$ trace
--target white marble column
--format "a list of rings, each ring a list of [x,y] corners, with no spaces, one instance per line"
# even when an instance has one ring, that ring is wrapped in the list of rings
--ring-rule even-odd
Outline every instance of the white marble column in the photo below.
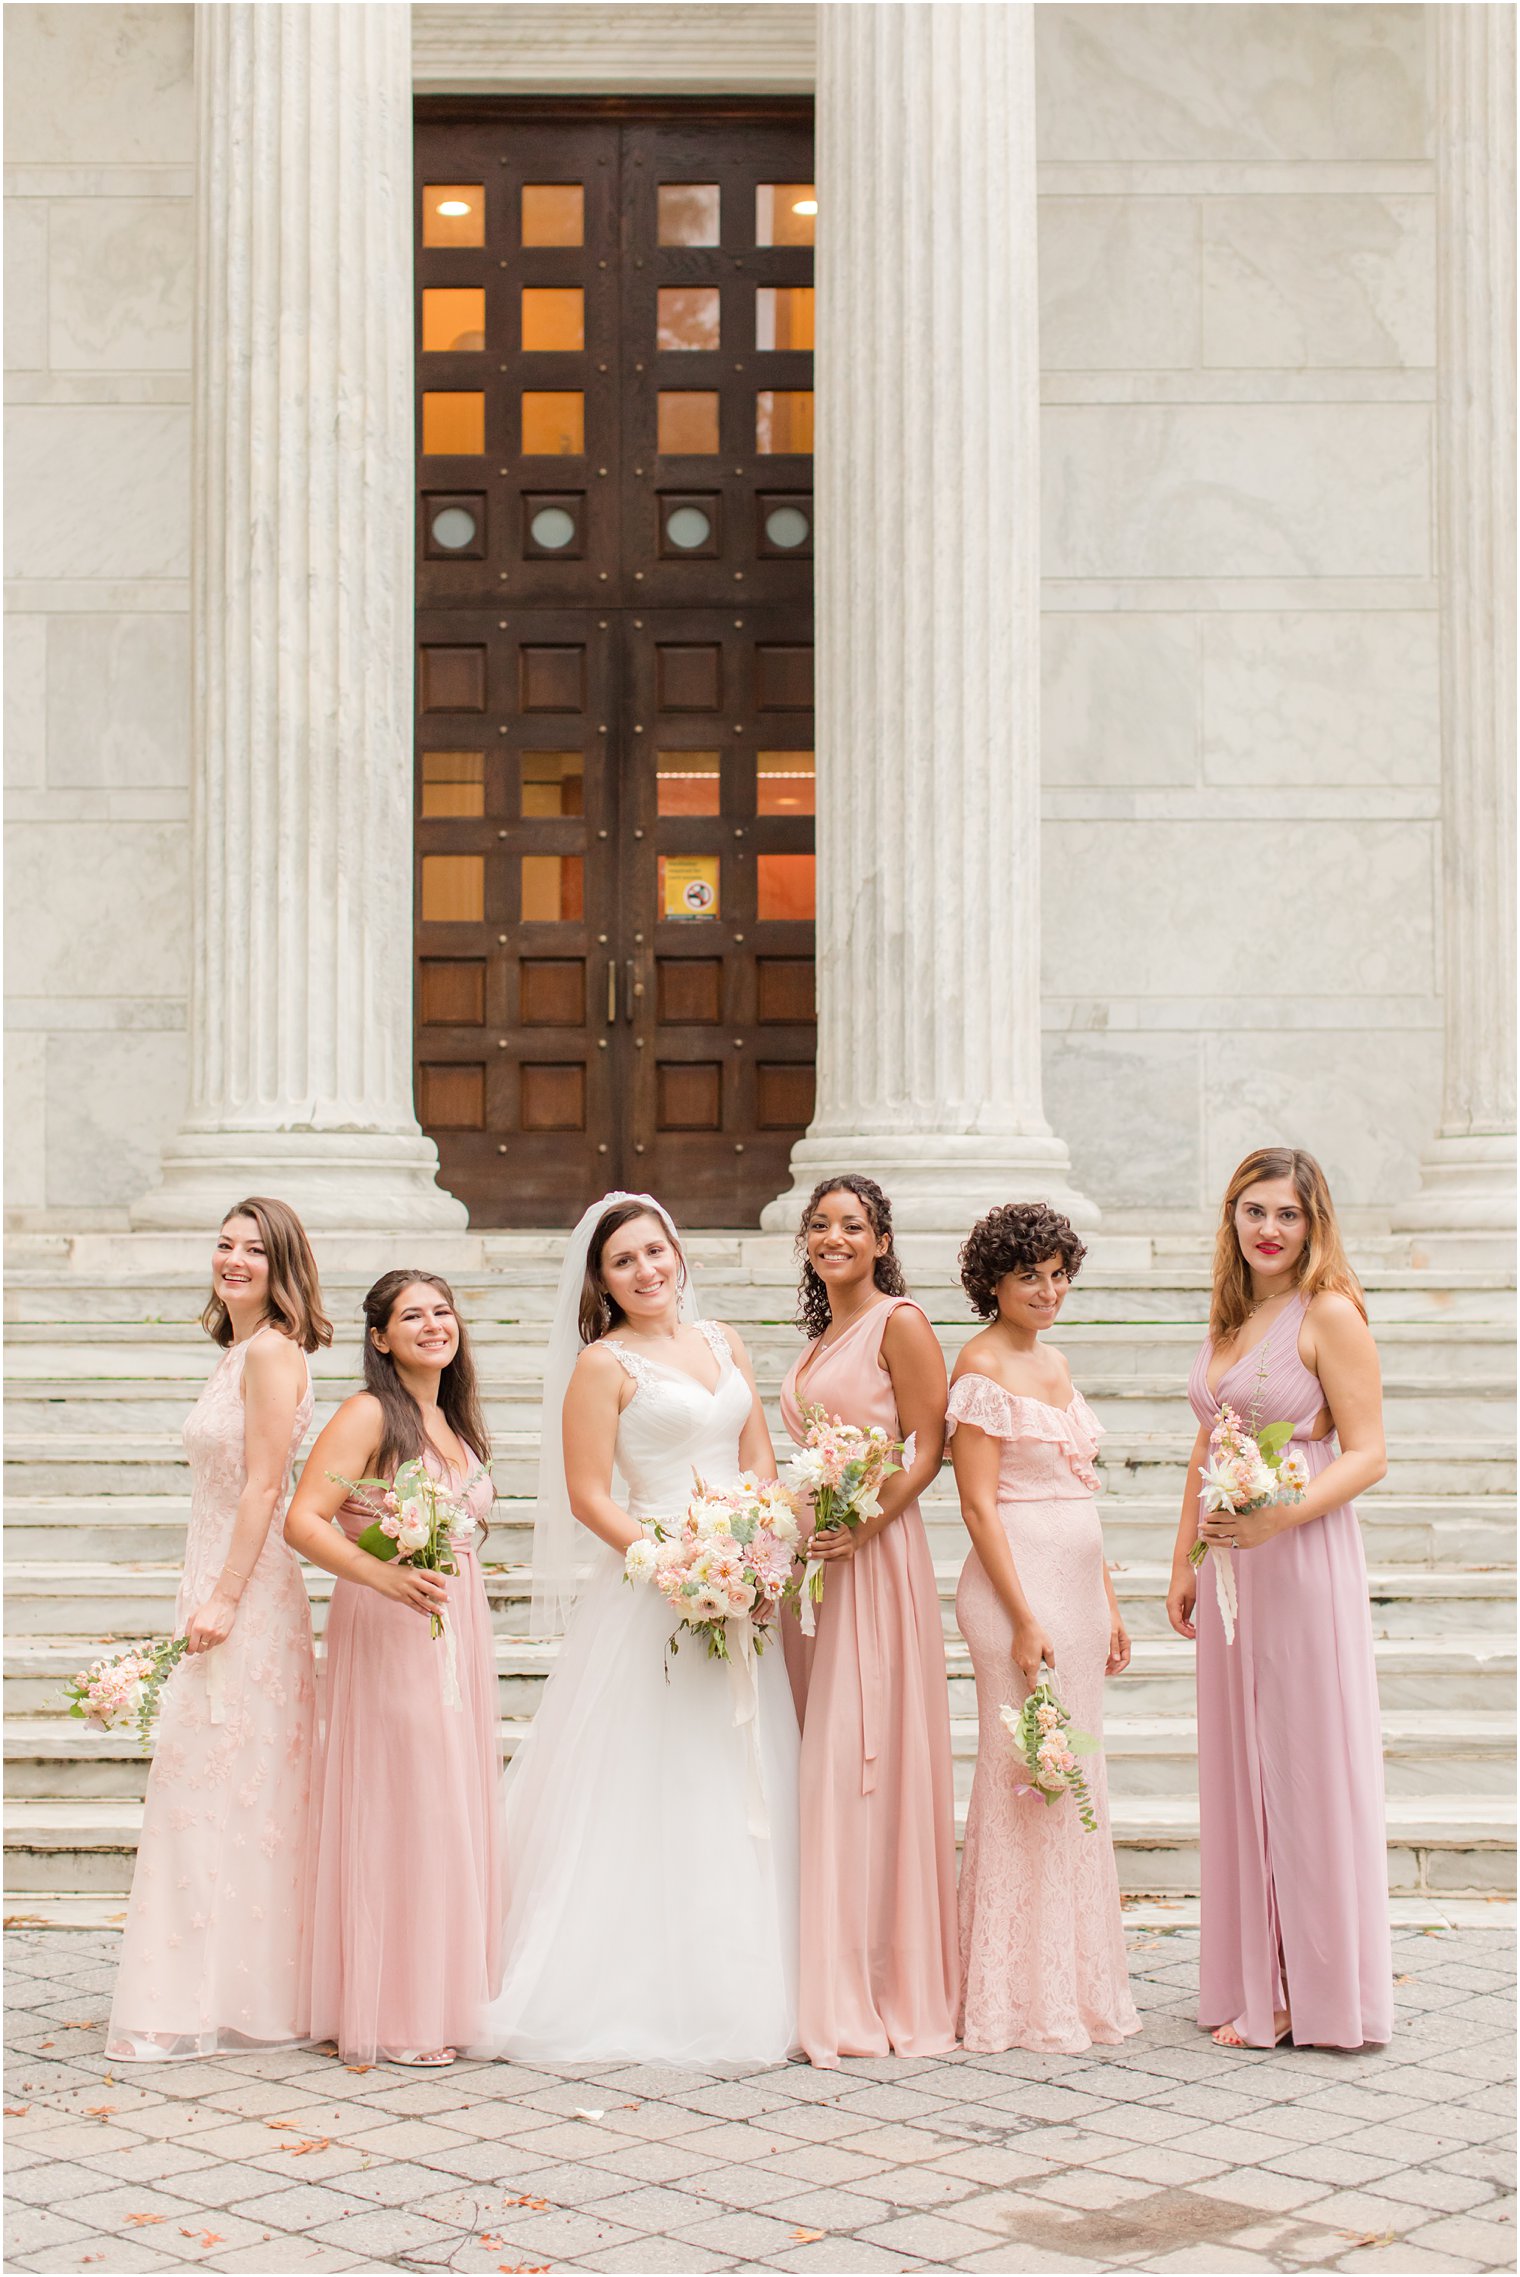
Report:
[[[412,819],[413,479],[410,9],[396,5],[227,3],[197,8],[198,227],[194,426],[191,1085],[186,1123],[165,1153],[161,1182],[132,1212],[138,1227],[202,1227],[249,1190],[285,1197],[315,1226],[414,1229],[463,1225],[464,1208],[436,1185],[437,1151],[419,1130],[412,1104]]]
[[[1433,10],[1437,59],[1438,456],[1437,469],[1442,731],[1445,1056],[1441,1126],[1423,1160],[1421,1188],[1393,1217],[1400,1231],[1500,1232],[1516,1225],[1515,906],[1516,615],[1515,538],[1516,297],[1515,14],[1510,6],[1451,4]]]
[[[817,141],[818,1097],[814,1123],[792,1154],[793,1190],[766,1209],[765,1226],[785,1229],[820,1175],[857,1168],[882,1181],[904,1229],[958,1231],[994,1202],[1045,1198],[1088,1225],[1098,1212],[1071,1188],[1068,1152],[1042,1114],[1040,1050],[1039,465],[1033,21],[1029,6],[859,2],[819,9]]]

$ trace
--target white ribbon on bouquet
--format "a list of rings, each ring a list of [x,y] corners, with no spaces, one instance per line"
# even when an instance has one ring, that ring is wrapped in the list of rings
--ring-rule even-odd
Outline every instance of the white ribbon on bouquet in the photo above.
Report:
[[[729,1648],[727,1663],[734,1708],[733,1725],[746,1733],[746,1806],[748,1831],[754,1838],[769,1841],[770,1826],[765,1794],[759,1742],[758,1713],[758,1691],[754,1626],[748,1618],[724,1624]]]
[[[458,1653],[456,1633],[446,1606],[439,1614],[444,1651],[443,1699],[445,1707],[454,1710],[462,1710],[463,1703],[458,1677]]]

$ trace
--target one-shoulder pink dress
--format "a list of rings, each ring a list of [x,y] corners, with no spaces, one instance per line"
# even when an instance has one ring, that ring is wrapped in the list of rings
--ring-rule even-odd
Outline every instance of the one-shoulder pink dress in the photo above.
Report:
[[[455,1538],[457,1573],[446,1580],[461,1707],[447,1705],[447,1639],[433,1637],[426,1617],[358,1583],[336,1580],[326,1632],[325,1726],[313,1887],[311,2028],[313,2039],[334,2038],[345,2061],[405,2060],[476,2039],[486,2002],[499,1988],[504,1897],[495,1660],[489,1608],[476,1551]],[[350,1500],[337,1515],[352,1540],[373,1522],[373,1512]],[[482,1474],[467,1499],[477,1521],[487,1518],[495,1498],[491,1480]],[[428,1449],[429,1470],[462,1485]]]
[[[966,1828],[960,1890],[964,2045],[977,2054],[1019,2048],[1073,2054],[1093,2044],[1112,2045],[1141,2029],[1129,1988],[1116,1864],[1110,1835],[1105,1760],[1100,1750],[1081,1761],[1097,1829],[1086,1831],[1070,1795],[1049,1804],[1033,1790],[999,1711],[1027,1698],[1027,1686],[1012,1658],[1012,1621],[974,1549],[964,1565],[955,1605],[971,1656],[977,1687],[978,1753]],[[1056,1690],[1078,1730],[1101,1742],[1110,1626],[1094,1458],[1102,1429],[1078,1391],[1066,1410],[1010,1393],[987,1377],[968,1372],[950,1388],[950,1428],[973,1426],[999,1442],[998,1508],[1022,1588],[1056,1652]]]
[[[1246,1550],[1229,1550],[1239,1599],[1235,1642],[1227,1645],[1208,1559],[1200,1572],[1196,1606],[1201,1878],[1200,2026],[1236,2025],[1249,2045],[1271,2046],[1275,2011],[1290,2007],[1296,2043],[1348,2048],[1388,2041],[1392,2028],[1392,1981],[1381,1728],[1364,1551],[1354,1505],[1343,1505]],[[1305,1305],[1300,1297],[1209,1392],[1212,1340],[1206,1339],[1193,1365],[1188,1395],[1200,1423],[1213,1423],[1224,1400],[1254,1429],[1288,1418],[1313,1481],[1340,1453],[1335,1437],[1308,1437],[1326,1404],[1323,1388],[1298,1355]]]
[[[194,2058],[253,2044],[299,2041],[307,2032],[305,1912],[315,1729],[315,1678],[309,1601],[299,1561],[282,1539],[290,1467],[313,1418],[309,1368],[287,1451],[287,1483],[239,1602],[232,1631],[220,1646],[181,1661],[165,1685],[107,2042],[111,2061]],[[191,1476],[191,1507],[173,1633],[207,1600],[225,1563],[247,1474],[242,1383],[251,1338],[231,1346],[218,1360],[183,1429]]]
[[[933,1565],[918,1503],[914,1500],[849,1560],[827,1564],[815,1639],[804,1639],[790,1617],[782,1632],[801,1724],[801,1945],[798,2038],[813,2065],[834,2067],[841,2056],[935,2056],[955,2046],[958,1979],[953,1775],[942,1620]],[[805,1435],[802,1405],[819,1404],[848,1423],[901,1435],[891,1381],[878,1356],[888,1320],[903,1298],[875,1305],[823,1351],[811,1344],[784,1379],[780,1407],[787,1430],[800,1445]]]

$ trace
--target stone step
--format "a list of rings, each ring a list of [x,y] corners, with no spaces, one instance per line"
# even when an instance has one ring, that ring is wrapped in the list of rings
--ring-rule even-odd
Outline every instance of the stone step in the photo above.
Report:
[[[0,1738],[6,1763],[6,1788],[10,1797],[62,1800],[142,1798],[149,1768],[132,1732],[96,1733],[67,1716],[40,1714],[6,1719]],[[1443,1795],[1454,1787],[1465,1794],[1509,1796],[1513,1791],[1516,1727],[1514,1715],[1469,1713],[1446,1720],[1434,1750],[1428,1716],[1387,1714],[1383,1718],[1385,1774],[1391,1796]],[[1104,1736],[1111,1792],[1116,1797],[1184,1797],[1196,1794],[1196,1731],[1192,1715],[1145,1718],[1109,1713]],[[963,1800],[969,1790],[977,1748],[977,1724],[973,1716],[956,1716],[951,1726],[957,1793]],[[498,1734],[504,1755],[512,1755],[531,1726],[528,1717],[504,1717]],[[1124,1696],[1121,1679],[1108,1698],[1115,1704]]]
[[[1513,1636],[1454,1629],[1444,1636],[1382,1639],[1373,1646],[1384,1713],[1464,1716],[1471,1712],[1500,1715],[1513,1709],[1516,1656]],[[104,1633],[14,1635],[6,1641],[3,1708],[7,1717],[60,1712],[66,1681],[114,1642]],[[1194,1707],[1194,1647],[1170,1634],[1137,1637],[1131,1668],[1121,1680],[1124,1713],[1137,1716],[1191,1715]],[[558,1649],[556,1643],[501,1632],[494,1639],[500,1712],[505,1716],[531,1716]],[[946,1657],[952,1715],[974,1715],[975,1695],[968,1652],[958,1636],[947,1639]]]
[[[5,1503],[4,1539],[7,1558],[26,1560],[175,1563],[182,1555],[190,1502],[186,1496],[118,1494],[35,1496],[12,1494]],[[1406,1497],[1379,1488],[1360,1500],[1359,1515],[1368,1560],[1376,1565],[1500,1568],[1515,1565],[1516,1506],[1509,1496]],[[1105,1493],[1099,1504],[1109,1558],[1126,1563],[1169,1561],[1177,1523],[1177,1502],[1120,1491]],[[946,1471],[922,1504],[928,1539],[936,1559],[964,1561],[967,1539]],[[503,1499],[496,1506],[484,1562],[521,1565],[531,1557],[532,1503]]]
[[[19,1897],[62,1891],[94,1895],[127,1893],[141,1820],[141,1804],[125,1798],[60,1801],[27,1798],[8,1802],[5,1809],[5,1887]],[[1448,1795],[1390,1798],[1387,1808],[1390,1886],[1395,1893],[1513,1891],[1516,1813],[1512,1797]],[[1197,1888],[1197,1806],[1186,1798],[1117,1799],[1111,1816],[1122,1886],[1131,1892],[1188,1893]]]

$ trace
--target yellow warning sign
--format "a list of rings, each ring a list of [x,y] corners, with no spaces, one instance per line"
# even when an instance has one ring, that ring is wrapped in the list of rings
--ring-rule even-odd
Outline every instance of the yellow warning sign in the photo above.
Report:
[[[695,854],[691,855],[668,855],[663,858],[663,917],[679,919],[712,919],[719,915],[719,859],[717,855]]]

